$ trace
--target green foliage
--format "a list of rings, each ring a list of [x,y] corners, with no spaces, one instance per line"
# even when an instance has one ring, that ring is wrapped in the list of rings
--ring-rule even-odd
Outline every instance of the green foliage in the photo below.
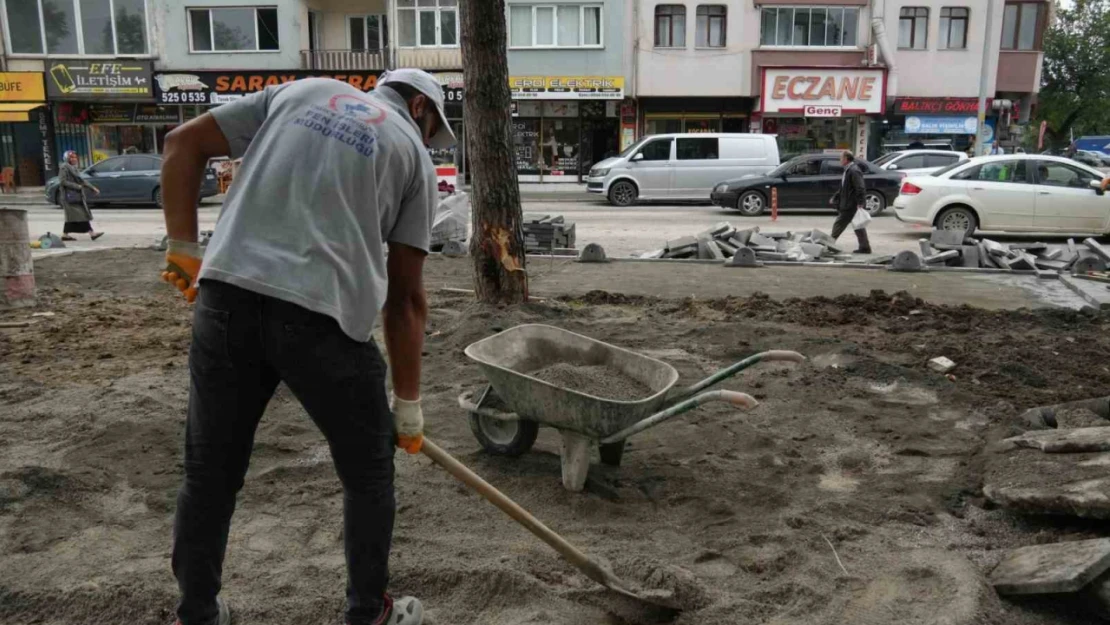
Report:
[[[1067,145],[1071,132],[1077,137],[1092,134],[1110,134],[1110,0],[1075,0],[1073,8],[1066,8],[1057,3],[1055,21],[1045,33],[1041,92],[1038,98],[1035,128],[1042,120],[1047,121],[1046,144],[1058,148]],[[1037,132],[1029,133],[1035,143]]]

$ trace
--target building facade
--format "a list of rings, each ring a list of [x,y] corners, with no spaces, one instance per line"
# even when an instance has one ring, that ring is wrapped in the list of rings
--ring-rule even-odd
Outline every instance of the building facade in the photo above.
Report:
[[[521,181],[580,182],[592,164],[621,151],[622,111],[629,113],[625,100],[626,51],[624,46],[628,3],[621,0],[538,2],[531,0],[509,0],[507,7],[508,45],[507,52],[512,97],[515,159]],[[635,129],[634,114],[628,114],[628,142],[633,141]]]

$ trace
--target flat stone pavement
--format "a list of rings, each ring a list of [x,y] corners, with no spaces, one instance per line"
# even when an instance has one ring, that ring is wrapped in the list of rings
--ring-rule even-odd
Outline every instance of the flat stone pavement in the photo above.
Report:
[[[648,262],[620,261],[603,264],[578,263],[570,259],[530,256],[527,264],[532,295],[580,295],[596,289],[622,294],[673,298],[692,297],[709,299],[730,296],[749,296],[759,291],[777,299],[820,296],[833,297],[848,294],[866,295],[876,288],[891,293],[904,290],[931,303],[956,306],[965,304],[986,309],[1038,308],[1056,306],[1080,309],[1086,303],[1059,281],[1038,279],[1034,276],[945,272],[925,273],[901,273],[870,269],[796,266],[767,266],[755,269],[731,268],[720,265],[686,262]],[[471,259],[432,255],[426,265],[425,280],[427,288],[473,288]]]

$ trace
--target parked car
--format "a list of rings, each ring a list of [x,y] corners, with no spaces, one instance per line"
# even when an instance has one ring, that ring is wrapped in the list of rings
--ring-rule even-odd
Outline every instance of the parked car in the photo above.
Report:
[[[1083,158],[1075,158],[1074,160],[1096,167],[1110,167],[1110,153],[1094,150],[1078,150],[1075,157],[1085,157]]]
[[[656,135],[645,137],[616,157],[604,160],[594,165],[587,178],[587,192],[605,195],[613,205],[628,206],[640,200],[706,200],[718,180],[749,174],[764,174],[779,165],[779,151],[774,135],[701,133]]]
[[[800,156],[763,176],[752,176],[730,180],[718,184],[711,195],[712,204],[736,209],[745,216],[758,216],[770,207],[771,189],[777,188],[778,208],[831,209],[829,201],[839,189],[844,172],[837,154],[813,154]],[[866,209],[874,216],[879,214],[896,198],[903,173],[884,170],[867,161],[856,161],[863,167],[866,190]]]
[[[152,204],[162,207],[161,176],[162,156],[149,154],[131,154],[107,158],[83,170],[81,176],[99,189],[101,194],[87,194],[89,205],[122,204]],[[205,170],[200,193],[201,199],[218,194],[216,172],[210,167]],[[58,177],[53,177],[46,183],[45,196],[49,202],[60,205]]]
[[[1071,158],[1075,161],[1095,168],[1104,166],[1103,160],[1096,154],[1090,151],[1078,150]]]
[[[894,205],[896,218],[907,223],[928,225],[947,230],[960,230],[970,235],[976,230],[1022,232],[1110,233],[1110,198],[1097,188],[1103,177],[1097,170],[1066,158],[1046,155],[1016,154],[978,157],[925,176],[914,176],[904,180]]]
[[[944,150],[914,149],[889,153],[875,160],[873,164],[889,171],[898,171],[904,173],[908,176],[927,174],[969,158],[966,153]]]

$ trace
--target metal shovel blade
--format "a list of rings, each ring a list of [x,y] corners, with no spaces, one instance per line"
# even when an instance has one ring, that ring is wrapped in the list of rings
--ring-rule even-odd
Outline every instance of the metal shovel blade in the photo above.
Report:
[[[673,594],[665,591],[637,592],[606,568],[583,553],[524,509],[457,460],[425,437],[421,449],[422,453],[504,512],[554,549],[569,562],[591,579],[619,594],[643,602],[676,610],[682,609],[674,604]]]

